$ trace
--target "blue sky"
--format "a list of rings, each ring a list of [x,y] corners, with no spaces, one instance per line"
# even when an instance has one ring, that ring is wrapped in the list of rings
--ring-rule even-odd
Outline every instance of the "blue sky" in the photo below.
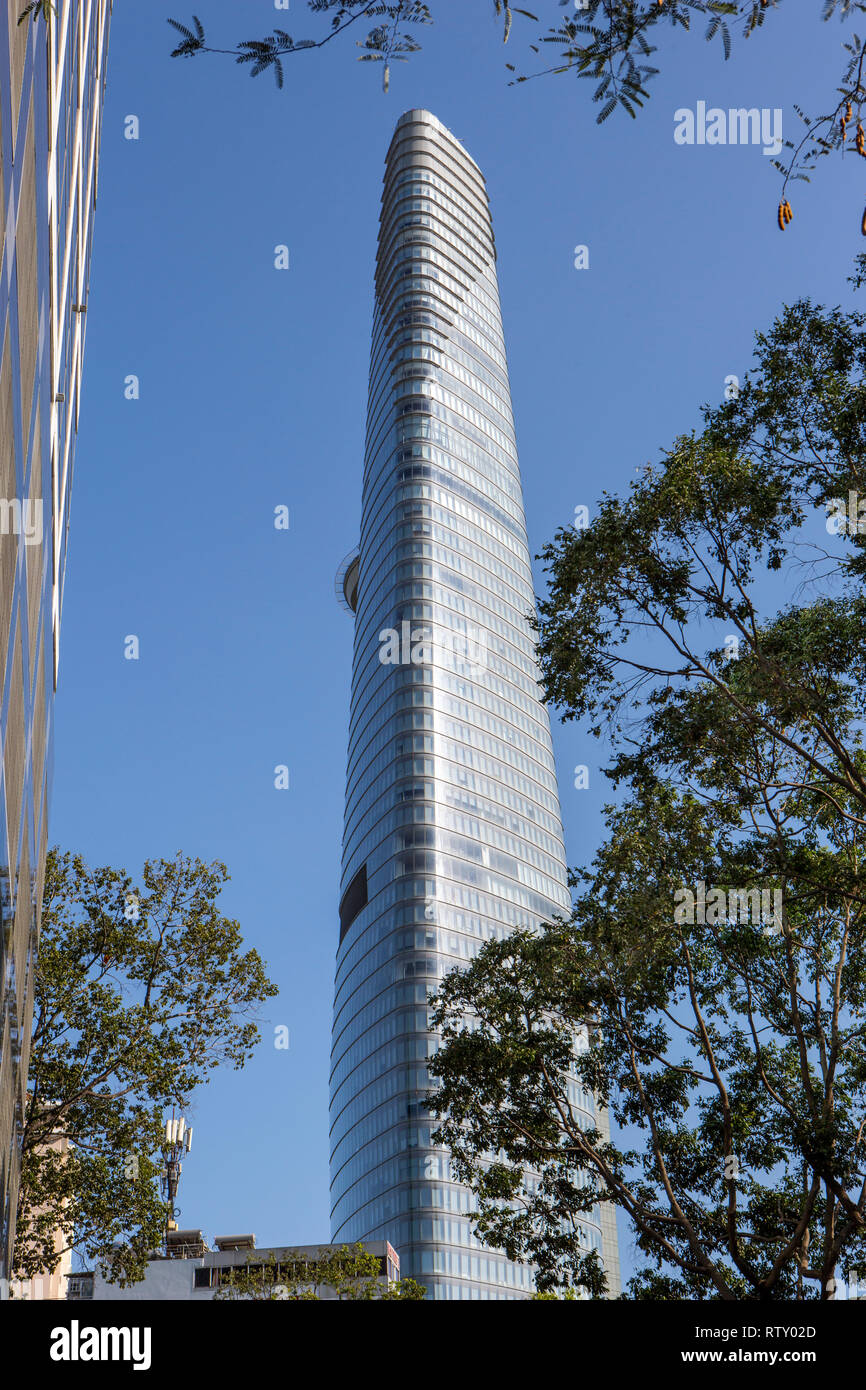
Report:
[[[112,27],[56,716],[51,841],[135,874],[144,859],[181,852],[226,862],[233,877],[221,903],[264,957],[282,993],[267,1005],[263,1047],[244,1072],[217,1074],[193,1109],[194,1143],[180,1186],[181,1222],[214,1234],[254,1230],[260,1243],[305,1244],[328,1238],[328,1070],[351,655],[351,621],[334,602],[333,573],[358,536],[374,257],[384,158],[397,117],[408,107],[429,107],[464,143],[488,178],[531,549],[535,551],[604,489],[618,490],[723,392],[725,375],[747,370],[754,333],[797,296],[845,304],[866,186],[855,158],[825,160],[811,184],[793,185],[794,224],[782,236],[774,223],[779,180],[758,146],[677,146],[673,112],[696,105],[782,107],[786,136],[798,130],[791,103],[823,111],[839,79],[844,26],[819,23],[817,0],[786,6],[728,62],[696,33],[666,44],[648,108],[635,123],[617,114],[598,129],[589,84],[559,76],[509,88],[503,62],[520,63],[541,27],[518,19],[505,52],[490,0],[435,0],[436,27],[422,32],[423,51],[394,69],[388,96],[373,64],[357,63],[352,38],[288,61],[285,91],[219,57],[170,61],[169,15],[187,21],[194,7],[217,47],[283,27],[297,37],[318,32],[300,0],[285,15],[268,0],[116,0]],[[554,728],[569,863],[583,864],[598,842],[604,752],[574,725]],[[536,0],[544,25],[563,14],[554,0]],[[575,764],[590,765],[590,789],[573,789]],[[289,765],[290,790],[274,790],[274,765]],[[290,507],[289,532],[273,529],[274,507]],[[274,270],[275,245],[289,245],[290,270]],[[273,1048],[274,1026],[290,1028],[289,1052]],[[575,245],[589,246],[590,269],[574,270]],[[140,660],[124,660],[126,635],[139,636]],[[140,377],[140,400],[124,399],[124,378]],[[126,116],[140,118],[140,140],[123,139]]]

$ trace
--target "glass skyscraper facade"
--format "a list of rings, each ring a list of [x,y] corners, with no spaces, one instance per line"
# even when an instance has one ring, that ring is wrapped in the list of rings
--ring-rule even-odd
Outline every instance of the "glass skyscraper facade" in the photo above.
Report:
[[[418,1278],[435,1299],[524,1298],[532,1291],[530,1270],[480,1246],[471,1233],[472,1194],[452,1180],[447,1153],[433,1145],[424,1098],[431,1086],[426,1063],[437,1045],[429,1028],[428,993],[445,971],[468,962],[484,942],[571,910],[548,714],[540,699],[530,615],[534,601],[496,274],[496,253],[484,176],[456,138],[429,112],[414,109],[400,118],[387,155],[378,250],[360,546],[340,571],[341,591],[356,618],[331,1076],[332,1235],[335,1241],[387,1239],[399,1249],[402,1275]],[[595,1212],[582,1228],[587,1248],[602,1250],[613,1293],[619,1278],[613,1222]],[[594,1098],[578,1090],[576,1100],[591,1121]]]
[[[19,1134],[25,1098],[35,965],[46,846],[52,731],[74,447],[78,425],[89,272],[111,0],[55,0],[51,13],[17,23],[27,0],[8,0],[0,26],[0,226],[2,233],[0,300],[0,627],[2,791],[0,798],[0,967],[2,986],[0,1073],[0,1280],[8,1279],[19,1174]]]

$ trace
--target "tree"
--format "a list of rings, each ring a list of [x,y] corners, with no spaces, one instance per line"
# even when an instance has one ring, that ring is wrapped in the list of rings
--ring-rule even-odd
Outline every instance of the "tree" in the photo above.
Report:
[[[358,1241],[355,1245],[325,1248],[315,1258],[300,1251],[269,1252],[266,1258],[250,1256],[244,1265],[234,1267],[231,1271],[222,1270],[215,1298],[234,1301],[321,1301],[323,1289],[332,1289],[338,1301],[370,1301],[423,1300],[427,1289],[410,1278],[390,1284],[383,1284],[379,1258]]]
[[[863,740],[866,531],[866,320],[860,312],[825,311],[805,300],[785,309],[768,334],[757,338],[756,366],[736,398],[705,412],[702,430],[676,440],[659,467],[647,467],[626,498],[604,495],[591,526],[560,531],[544,552],[551,588],[539,607],[540,652],[546,697],[611,747],[607,774],[621,799],[605,809],[606,838],[592,865],[573,876],[578,895],[571,919],[487,945],[465,973],[446,976],[435,1003],[444,1046],[430,1068],[442,1084],[430,1101],[459,1172],[478,1194],[481,1232],[513,1257],[537,1261],[541,1290],[572,1282],[599,1294],[598,1271],[579,1245],[579,1223],[595,1203],[616,1205],[627,1215],[645,1265],[629,1286],[633,1298],[830,1299],[839,1268],[858,1269],[866,1256],[866,895],[866,751]],[[620,1126],[617,1142],[579,1114],[577,1088],[594,1093]],[[816,519],[826,523],[827,544],[807,539]]]
[[[145,862],[138,888],[124,871],[106,867],[91,870],[80,856],[54,850],[48,855],[36,982],[15,1251],[15,1278],[53,1270],[66,1249],[75,1249],[89,1261],[98,1260],[106,1278],[123,1285],[142,1278],[148,1256],[162,1241],[167,1212],[158,1190],[165,1109],[174,1105],[184,1108],[217,1065],[244,1066],[260,1037],[254,1016],[261,1002],[277,993],[256,950],[243,951],[240,925],[220,914],[215,901],[228,878],[226,865],[182,857]]]

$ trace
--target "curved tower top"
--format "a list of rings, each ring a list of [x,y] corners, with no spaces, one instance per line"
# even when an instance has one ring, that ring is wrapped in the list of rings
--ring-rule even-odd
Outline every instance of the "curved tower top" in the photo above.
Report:
[[[448,1154],[432,1145],[427,1062],[437,1044],[429,1028],[428,993],[447,969],[469,962],[484,942],[571,910],[548,714],[541,700],[530,615],[534,600],[495,266],[496,256],[485,178],[458,140],[429,111],[409,110],[400,117],[387,155],[377,259],[360,546],[339,571],[343,603],[354,612],[355,633],[331,1077],[332,1234],[335,1241],[386,1239],[399,1248],[402,1272],[424,1282],[432,1298],[520,1298],[532,1292],[530,1270],[480,1246],[471,1233],[472,1194],[452,1180]],[[601,1226],[586,1220],[585,1242],[602,1248]],[[593,1115],[593,1097],[578,1091],[577,1104]]]

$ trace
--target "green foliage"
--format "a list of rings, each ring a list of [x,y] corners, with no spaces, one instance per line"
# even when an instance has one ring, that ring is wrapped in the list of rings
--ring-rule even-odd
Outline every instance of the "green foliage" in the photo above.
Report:
[[[703,429],[682,438],[621,497],[604,495],[587,530],[562,529],[544,554],[551,585],[538,613],[545,692],[567,719],[580,719],[612,748],[608,774],[621,799],[605,809],[606,839],[590,867],[573,875],[577,894],[572,919],[486,945],[467,971],[446,976],[435,1005],[444,1048],[430,1066],[442,1085],[430,1100],[458,1172],[479,1196],[479,1231],[513,1257],[537,1262],[541,1290],[572,1284],[598,1296],[601,1276],[578,1241],[579,1220],[596,1202],[621,1208],[645,1263],[628,1290],[632,1298],[749,1299],[830,1298],[839,1268],[859,1269],[866,1255],[866,892],[866,754],[863,725],[866,536],[853,521],[824,545],[807,542],[804,522],[820,530],[835,499],[866,495],[866,319],[799,301],[757,340],[756,365],[736,399],[704,412]],[[610,1141],[597,1107],[595,1127],[582,1128],[575,1108],[583,1093],[608,1110],[624,1139]],[[757,892],[782,905],[769,921],[741,894]],[[711,910],[687,912],[702,883],[716,894]]]
[[[20,14],[17,23],[21,24],[29,18],[35,23],[40,16],[47,24],[52,14],[56,14],[56,7],[51,0],[32,0]]]
[[[231,54],[238,64],[250,66],[251,76],[255,77],[268,70],[273,71],[278,89],[284,86],[284,58],[301,50],[322,48],[362,18],[374,18],[379,20],[357,44],[364,50],[358,61],[383,62],[383,89],[388,91],[391,62],[404,60],[421,47],[406,26],[432,23],[429,5],[422,0],[398,0],[394,3],[386,3],[381,0],[308,0],[308,8],[316,15],[330,15],[330,31],[321,39],[294,39],[285,31],[276,28],[272,34],[259,39],[240,42],[235,49],[217,49],[207,45],[205,31],[197,16],[193,17],[193,29],[171,18],[167,21],[182,35],[182,41],[172,52],[171,57],[192,57],[201,52]]]
[[[287,1250],[271,1253],[267,1260],[251,1255],[244,1265],[237,1266],[228,1274],[223,1270],[215,1299],[235,1301],[321,1301],[324,1289],[341,1301],[419,1301],[425,1297],[426,1288],[410,1278],[390,1284],[383,1283],[379,1257],[370,1252],[359,1242],[352,1246],[324,1248],[316,1258],[298,1251]]]
[[[196,52],[204,50],[205,44],[205,34],[204,29],[198,17],[194,15],[192,21],[195,29],[191,29],[170,18],[166,21],[182,35],[182,41],[172,52],[171,57],[186,57],[193,56]]]
[[[183,1108],[219,1063],[242,1068],[260,1038],[254,1016],[261,1002],[277,993],[256,950],[243,952],[240,924],[221,915],[215,902],[228,876],[225,866],[182,857],[146,862],[138,888],[122,870],[88,867],[80,857],[51,851],[47,862],[37,971],[15,1253],[17,1278],[55,1269],[63,1249],[74,1248],[89,1261],[98,1260],[107,1279],[123,1284],[142,1278],[149,1253],[160,1244],[167,1212],[158,1192],[164,1111],[175,1104]],[[55,1231],[63,1237],[55,1249]]]
[[[730,55],[731,43],[728,19],[737,17],[744,7],[726,0],[671,0],[662,6],[650,0],[642,7],[627,3],[610,5],[604,0],[587,0],[586,5],[540,38],[539,44],[553,46],[557,51],[554,66],[531,76],[569,73],[595,81],[592,100],[600,105],[596,123],[602,123],[619,107],[633,118],[649,97],[647,84],[659,70],[648,61],[658,49],[651,41],[660,26],[690,30],[692,18],[705,15],[710,18],[705,37],[712,41],[718,34],[726,58]],[[524,74],[513,79],[519,83],[530,79]],[[531,49],[537,53],[546,51],[533,44]],[[748,18],[744,26],[746,34],[751,31]],[[757,23],[763,22],[763,14],[759,9]]]
[[[593,82],[592,101],[598,108],[597,123],[604,123],[618,108],[633,118],[650,97],[649,84],[660,69],[653,64],[661,35],[693,30],[694,21],[706,19],[705,40],[720,43],[725,60],[731,56],[735,27],[746,40],[781,7],[761,0],[625,0],[587,0],[578,10],[546,30],[528,49],[537,56],[553,52],[553,65],[518,75],[516,64],[506,63],[513,84],[551,75],[569,74]],[[331,29],[323,38],[294,40],[282,29],[257,40],[243,41],[228,49],[209,47],[200,21],[194,15],[191,28],[173,19],[167,20],[183,37],[171,57],[187,57],[206,52],[234,56],[237,63],[249,65],[252,77],[272,69],[279,88],[284,85],[283,59],[303,49],[320,49],[365,17],[378,21],[356,45],[363,50],[358,60],[383,63],[383,90],[388,92],[392,62],[403,61],[420,47],[411,27],[434,23],[432,0],[306,0],[313,15],[330,17]],[[825,114],[810,118],[794,103],[794,110],[806,128],[801,140],[784,140],[785,157],[771,161],[782,177],[781,197],[785,200],[789,181],[808,178],[819,157],[846,149],[866,155],[866,134],[860,129],[866,108],[866,85],[863,71],[866,47],[856,32],[844,46],[846,56],[837,95]],[[866,0],[821,0],[821,19],[848,19],[866,12]],[[502,0],[493,0],[494,15],[503,21],[502,40],[508,43],[515,14],[537,23],[537,15]],[[48,0],[39,0],[22,14],[39,12]],[[573,0],[559,0],[560,6],[572,8]]]

